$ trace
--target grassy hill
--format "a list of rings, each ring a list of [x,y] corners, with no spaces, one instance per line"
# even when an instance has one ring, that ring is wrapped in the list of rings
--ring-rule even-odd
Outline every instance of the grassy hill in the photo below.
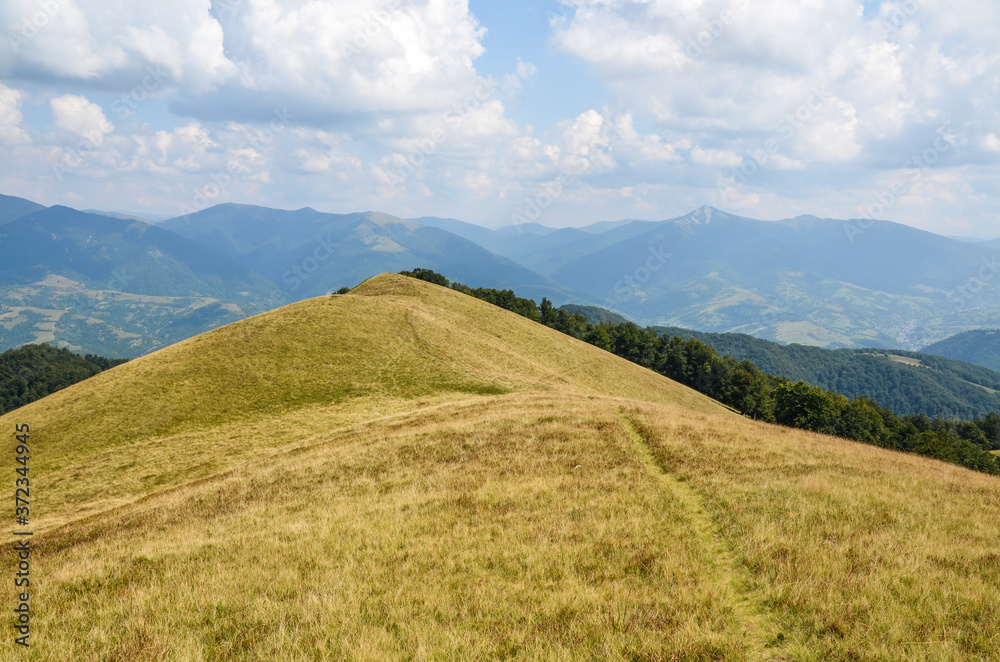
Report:
[[[124,364],[0,418],[0,427],[31,423],[33,660],[547,659],[656,660],[998,659],[1000,480],[934,461],[744,419],[685,387],[582,342],[460,293],[404,277],[382,275],[343,295],[311,299],[232,324]],[[0,571],[12,577],[15,559],[5,554]]]

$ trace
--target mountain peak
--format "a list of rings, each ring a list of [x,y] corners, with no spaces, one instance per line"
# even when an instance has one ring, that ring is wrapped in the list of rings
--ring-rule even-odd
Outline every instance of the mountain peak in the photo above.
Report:
[[[367,220],[376,225],[382,226],[391,225],[402,225],[411,230],[418,228],[418,224],[412,221],[405,219],[381,212],[371,211],[363,215]]]
[[[718,213],[719,210],[707,205],[704,205],[689,215],[692,219],[707,222],[705,223],[711,222],[713,215]]]

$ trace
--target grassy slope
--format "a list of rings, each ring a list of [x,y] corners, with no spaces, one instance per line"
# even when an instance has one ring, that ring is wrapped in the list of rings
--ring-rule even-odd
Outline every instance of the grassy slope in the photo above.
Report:
[[[671,381],[482,302],[422,282],[382,275],[344,296],[310,300],[211,332],[94,377],[0,419],[6,429],[23,420],[32,423],[33,520],[37,549],[33,560],[36,660],[383,659],[994,659],[1000,616],[1000,558],[996,553],[1000,480],[915,457],[747,421]],[[9,553],[0,572],[13,572]]]

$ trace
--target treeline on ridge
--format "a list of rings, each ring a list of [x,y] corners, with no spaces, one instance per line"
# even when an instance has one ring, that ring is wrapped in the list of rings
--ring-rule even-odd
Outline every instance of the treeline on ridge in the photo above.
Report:
[[[935,418],[970,420],[1000,409],[1000,374],[985,367],[924,352],[877,349],[833,349],[797,344],[785,345],[743,334],[702,332],[672,327],[652,327],[657,333],[696,339],[712,347],[719,353],[740,360],[750,360],[766,373],[808,383],[853,398],[864,395],[899,415],[923,413]],[[894,360],[890,356],[905,357],[918,360],[921,365],[913,366]]]
[[[753,362],[720,355],[712,347],[695,339],[658,333],[651,328],[642,329],[631,322],[590,324],[583,315],[557,308],[546,298],[538,305],[534,300],[517,297],[513,291],[471,287],[450,281],[441,274],[420,268],[399,273],[456,290],[486,301],[606,350],[688,386],[754,419],[837,436],[890,449],[913,453],[1000,476],[1000,462],[989,450],[1000,449],[1000,416],[995,412],[971,421],[955,421],[929,417],[924,414],[898,416],[863,395],[853,399],[806,383],[764,373]]]
[[[90,354],[83,356],[45,344],[29,344],[20,348],[7,350],[0,355],[0,414],[16,409],[117,365],[127,362],[127,359],[112,359]]]

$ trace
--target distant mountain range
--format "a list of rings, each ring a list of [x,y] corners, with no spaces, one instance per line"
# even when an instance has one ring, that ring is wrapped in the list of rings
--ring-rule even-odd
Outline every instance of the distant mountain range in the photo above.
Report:
[[[247,268],[264,275],[294,300],[320,295],[345,286],[351,286],[380,273],[401,271],[419,266],[454,275],[455,279],[486,287],[511,288],[537,299],[547,297],[558,302],[590,299],[550,279],[533,272],[514,261],[495,254],[476,243],[441,228],[424,226],[412,221],[377,212],[346,214],[322,213],[310,208],[287,211],[247,205],[223,204],[196,213],[162,222],[159,226],[218,251]]]
[[[29,342],[50,342],[70,349],[117,357],[137,356],[204,331],[284,304],[290,300],[268,279],[203,246],[155,226],[136,221],[84,213],[66,207],[56,206],[37,210],[1,225],[0,302],[0,347],[9,348]]]
[[[871,347],[914,349],[965,330],[996,324],[1000,321],[1000,291],[997,287],[1000,259],[998,242],[963,242],[887,221],[844,221],[806,216],[780,221],[758,221],[705,207],[685,216],[661,222],[634,221],[538,233],[528,224],[491,231],[445,219],[430,220],[444,225],[572,289],[600,299],[600,305],[642,322],[716,332],[740,332],[773,340],[831,347]]]
[[[513,289],[538,299],[591,303],[595,301],[448,231],[380,213],[326,214],[307,208],[292,212],[230,203],[154,225],[121,213],[88,213],[61,206],[47,207],[6,195],[0,199],[0,341],[0,350],[34,342],[47,342],[68,349],[114,357],[135,357],[222,325],[292,302],[354,285],[374,275],[422,266],[443,271],[480,286]]]
[[[890,222],[865,223],[808,217],[763,222],[704,207],[685,216],[665,221],[624,220],[556,230],[532,222],[492,230],[454,219],[427,217],[408,220],[377,212],[330,214],[307,208],[291,211],[227,203],[154,225],[118,212],[83,213],[64,207],[47,208],[22,198],[0,196],[0,298],[0,349],[41,340],[110,356],[135,356],[218,325],[286,303],[350,286],[378,273],[425,267],[470,285],[514,290],[520,295],[561,304],[599,306],[643,324],[680,327],[710,332],[739,332],[780,342],[835,347],[919,348],[961,332],[1000,324],[1000,292],[994,282],[1000,259],[998,242],[961,242]]]

